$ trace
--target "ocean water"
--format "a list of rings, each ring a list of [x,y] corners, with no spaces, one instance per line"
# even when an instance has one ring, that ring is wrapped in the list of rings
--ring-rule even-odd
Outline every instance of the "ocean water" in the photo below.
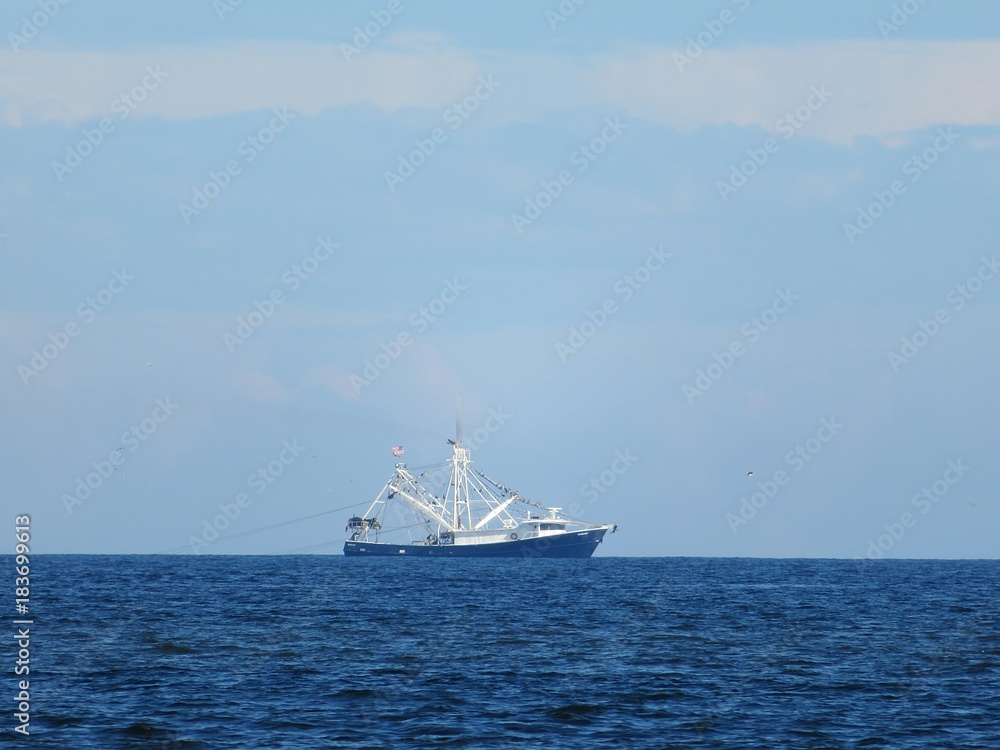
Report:
[[[338,556],[229,557],[209,556],[44,556],[32,558],[31,736],[13,734],[13,675],[5,665],[2,746],[63,749],[394,748],[1000,748],[1000,561],[842,561],[657,558],[550,560],[348,559]]]

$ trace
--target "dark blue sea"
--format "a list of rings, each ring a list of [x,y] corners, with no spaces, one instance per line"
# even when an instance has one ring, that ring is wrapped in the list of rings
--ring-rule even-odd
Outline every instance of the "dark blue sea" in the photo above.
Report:
[[[42,556],[31,560],[31,735],[14,735],[13,637],[5,638],[3,747],[95,749],[562,748],[1000,748],[1000,561],[875,561],[642,558],[565,560],[348,559],[338,556]]]

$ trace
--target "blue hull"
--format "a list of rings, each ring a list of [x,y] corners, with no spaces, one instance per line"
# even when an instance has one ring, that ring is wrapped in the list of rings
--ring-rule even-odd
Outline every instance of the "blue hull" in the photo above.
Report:
[[[433,556],[475,558],[590,558],[608,530],[602,529],[574,532],[552,536],[484,544],[458,545],[434,545],[408,544],[404,545],[355,541],[345,541],[344,556],[427,557]]]

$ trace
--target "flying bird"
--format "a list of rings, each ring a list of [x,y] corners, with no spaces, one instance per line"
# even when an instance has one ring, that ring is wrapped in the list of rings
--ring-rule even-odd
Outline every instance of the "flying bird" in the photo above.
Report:
[[[753,471],[749,471],[745,473],[747,477],[753,477],[754,473]]]

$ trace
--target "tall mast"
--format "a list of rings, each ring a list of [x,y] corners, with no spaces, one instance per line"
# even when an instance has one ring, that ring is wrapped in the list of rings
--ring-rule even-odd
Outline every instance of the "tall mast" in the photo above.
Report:
[[[459,458],[462,447],[461,408],[461,403],[460,396],[456,393],[456,442],[454,447],[453,494],[453,518],[456,530],[461,527],[461,521],[459,507],[459,497],[460,479]]]

